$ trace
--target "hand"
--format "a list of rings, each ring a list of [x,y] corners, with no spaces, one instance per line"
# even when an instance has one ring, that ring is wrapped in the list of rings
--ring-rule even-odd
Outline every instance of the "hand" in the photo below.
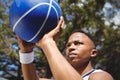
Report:
[[[35,44],[27,42],[23,40],[18,36],[17,35],[18,42],[20,49],[21,52],[26,53],[33,51],[33,49],[35,45]]]
[[[38,47],[42,47],[44,45],[48,43],[57,41],[58,38],[64,26],[64,21],[63,17],[60,17],[60,20],[57,26],[55,27],[57,28],[55,28],[51,31],[45,34],[42,39],[39,39],[41,40],[36,43],[36,44]]]

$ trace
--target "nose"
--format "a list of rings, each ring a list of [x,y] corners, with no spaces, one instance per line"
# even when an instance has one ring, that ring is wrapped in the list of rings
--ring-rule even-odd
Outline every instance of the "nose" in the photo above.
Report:
[[[68,47],[67,47],[69,52],[73,51],[74,49],[75,51],[75,46],[76,45],[72,44]]]

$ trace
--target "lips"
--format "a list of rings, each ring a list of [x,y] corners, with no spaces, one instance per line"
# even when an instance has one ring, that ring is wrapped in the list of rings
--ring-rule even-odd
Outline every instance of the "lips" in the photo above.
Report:
[[[75,53],[71,53],[67,56],[70,58],[74,58],[78,55]]]

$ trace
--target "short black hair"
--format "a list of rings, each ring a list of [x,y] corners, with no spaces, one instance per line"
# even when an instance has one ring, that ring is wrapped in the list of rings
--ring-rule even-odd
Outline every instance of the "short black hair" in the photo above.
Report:
[[[92,35],[82,30],[76,29],[72,31],[71,34],[71,35],[76,32],[79,32],[85,34],[87,36],[88,36],[89,39],[93,41],[93,42],[96,47],[95,41]]]

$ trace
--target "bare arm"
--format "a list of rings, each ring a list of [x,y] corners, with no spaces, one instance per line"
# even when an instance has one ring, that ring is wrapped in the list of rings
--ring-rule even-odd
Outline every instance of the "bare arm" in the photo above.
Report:
[[[62,55],[59,51],[58,48],[57,48],[55,43],[53,42],[49,42],[51,43],[47,43],[47,45],[44,45],[43,49],[44,47],[44,51],[48,60],[50,67],[54,76],[55,80],[82,80],[82,79],[75,69],[72,67]]]
[[[39,80],[39,77],[38,77],[34,66],[33,63],[29,63],[31,64],[21,64],[22,68],[22,69],[24,80]]]
[[[36,72],[36,70],[33,64],[34,63],[29,63],[31,64],[21,64],[23,75],[24,80],[39,80],[39,78]],[[26,54],[32,51],[34,47],[34,44],[29,43],[22,40],[18,37],[16,38],[18,38],[18,42],[20,47],[20,50],[21,52]]]
[[[38,46],[42,48],[45,53],[45,54],[47,58],[52,72],[55,79],[56,80],[82,80],[81,76],[78,74],[78,73],[68,62],[62,55],[57,47],[56,42],[55,44],[55,39],[56,35],[60,33],[61,27],[63,27],[64,22],[62,18],[59,22],[58,26],[53,30],[47,34],[37,43],[35,44]]]

